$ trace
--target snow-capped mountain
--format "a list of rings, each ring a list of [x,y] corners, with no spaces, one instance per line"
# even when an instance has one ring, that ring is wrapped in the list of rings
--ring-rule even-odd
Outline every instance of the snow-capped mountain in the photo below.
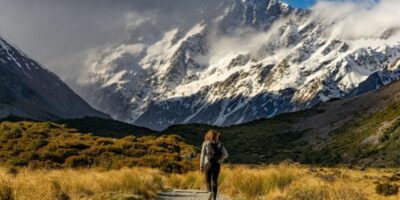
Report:
[[[53,120],[67,118],[80,118],[86,116],[94,116],[98,117],[109,118],[109,116],[98,111],[89,106],[83,99],[76,94],[60,79],[54,74],[43,68],[39,64],[11,45],[0,37],[0,78],[1,82],[0,87],[0,118],[6,117],[11,115],[38,120]]]
[[[368,37],[340,37],[333,28],[340,22],[333,20],[325,20],[311,10],[292,9],[289,5],[277,0],[233,0],[218,17],[210,21],[203,21],[188,28],[178,28],[167,31],[159,41],[149,44],[145,43],[125,44],[109,47],[93,54],[89,64],[89,72],[86,79],[86,85],[90,92],[86,95],[88,101],[97,108],[117,119],[131,123],[156,129],[162,129],[172,124],[189,123],[204,123],[224,126],[242,123],[261,118],[271,117],[286,112],[291,112],[311,107],[322,101],[358,95],[378,88],[400,78],[400,48],[398,27],[388,27],[380,32]]]

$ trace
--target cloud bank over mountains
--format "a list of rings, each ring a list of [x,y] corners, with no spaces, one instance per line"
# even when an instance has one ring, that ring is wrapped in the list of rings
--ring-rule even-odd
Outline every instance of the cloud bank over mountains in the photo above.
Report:
[[[74,88],[79,87],[75,84],[84,69],[83,65],[89,50],[96,48],[102,48],[113,44],[132,43],[145,39],[149,42],[159,39],[161,32],[176,26],[183,26],[212,16],[212,12],[223,5],[224,1],[202,0],[187,0],[183,1],[175,0],[132,0],[89,0],[85,1],[75,0],[64,1],[60,0],[0,0],[0,35],[23,50],[29,55],[57,74]]]
[[[234,0],[215,1],[211,0],[200,1],[194,0],[181,1],[177,0],[157,0],[153,1],[141,0],[136,1],[122,0],[109,1],[105,0],[81,1],[77,0],[65,1],[43,0],[0,0],[0,23],[1,35],[24,50],[29,55],[57,74],[75,89],[79,90],[78,81],[85,72],[87,67],[85,64],[90,54],[114,45],[141,43],[150,44],[160,40],[164,33],[177,27],[183,27],[191,25],[203,20],[213,19],[221,14],[222,10]],[[316,17],[337,22],[333,29],[326,30],[327,37],[339,37],[350,40],[354,37],[364,37],[368,43],[379,42],[379,38],[389,34],[394,40],[399,40],[398,25],[400,1],[396,0],[382,0],[378,2],[369,0],[359,1],[319,1],[313,8]],[[249,29],[239,30],[233,36],[217,38],[211,52],[215,55],[229,53],[229,49],[243,48],[246,50],[253,49],[256,55],[261,40],[268,37],[268,34]],[[383,29],[384,27],[394,27],[390,30]],[[392,34],[397,34],[394,38]]]
[[[396,30],[400,29],[400,25],[397,20],[400,19],[400,12],[398,12],[400,5],[400,1],[396,0],[380,0],[379,2],[373,1],[349,1],[343,2],[321,1],[312,8],[315,12],[315,17],[325,20],[329,20],[337,23],[333,28],[326,30],[327,33],[331,33],[331,35],[344,39],[362,38],[369,39],[377,39],[385,33],[390,34],[390,32],[396,32],[394,37],[392,38],[400,41],[400,34]],[[392,27],[392,29],[387,30],[387,27]]]

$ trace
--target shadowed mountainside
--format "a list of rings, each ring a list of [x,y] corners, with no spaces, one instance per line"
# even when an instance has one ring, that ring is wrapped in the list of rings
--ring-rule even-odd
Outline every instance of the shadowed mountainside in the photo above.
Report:
[[[396,82],[381,89],[353,98],[322,103],[313,108],[308,110],[280,115],[271,119],[263,119],[240,125],[228,127],[219,127],[199,124],[179,125],[172,126],[162,132],[163,134],[172,133],[180,135],[190,143],[200,147],[203,135],[210,127],[223,133],[222,140],[230,153],[230,162],[237,163],[251,163],[274,162],[290,159],[304,163],[335,164],[343,163],[348,164],[380,166],[400,166],[399,151],[400,145],[397,141],[400,135],[400,99],[400,82]]]
[[[69,118],[78,118],[86,116],[93,116],[105,118],[109,118],[108,115],[94,109],[71,89],[57,76],[43,67],[37,62],[27,56],[19,50],[0,38],[0,118],[12,115],[40,120],[53,120]]]
[[[68,127],[76,129],[82,133],[91,133],[97,136],[104,137],[120,138],[132,135],[137,136],[153,135],[159,132],[146,128],[133,125],[122,122],[115,120],[101,118],[95,117],[83,117],[85,118],[73,119],[67,119],[56,121],[56,123],[64,124]]]

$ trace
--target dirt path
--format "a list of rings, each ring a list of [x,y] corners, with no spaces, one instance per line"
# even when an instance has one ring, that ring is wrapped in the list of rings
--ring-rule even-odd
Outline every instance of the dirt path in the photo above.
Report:
[[[166,192],[162,192],[158,194],[157,200],[208,200],[210,194],[203,191],[195,190],[172,190],[174,191]],[[229,200],[228,198],[222,195],[219,195],[217,199],[220,200]]]

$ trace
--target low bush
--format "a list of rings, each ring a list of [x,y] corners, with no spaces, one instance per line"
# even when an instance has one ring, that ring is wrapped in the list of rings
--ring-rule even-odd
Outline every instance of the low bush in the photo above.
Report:
[[[13,190],[10,182],[5,180],[0,180],[0,199],[3,200],[13,200],[15,199],[13,195]]]
[[[397,195],[399,191],[399,186],[397,184],[387,183],[377,183],[376,188],[376,193],[381,195],[388,196],[393,195]]]
[[[10,139],[16,139],[22,137],[22,131],[19,127],[16,127],[12,128],[2,132],[2,138],[7,140]]]
[[[62,125],[47,122],[43,123],[39,122],[0,122],[0,164],[8,166],[23,167],[28,166],[32,169],[47,168],[45,169],[69,167],[71,168],[94,167],[100,167],[108,169],[118,169],[127,166],[145,166],[157,168],[161,168],[164,172],[173,173],[182,173],[193,169],[197,164],[198,157],[191,162],[187,162],[184,157],[189,154],[197,154],[199,150],[187,144],[183,139],[175,135],[161,136],[144,136],[140,137],[132,136],[128,136],[124,138],[118,139],[98,137],[91,134],[81,134],[77,130],[68,128]]]
[[[88,156],[81,155],[77,156],[72,156],[68,157],[65,161],[65,165],[69,167],[75,168],[80,167],[89,167],[91,166],[93,162],[93,158],[92,158]]]
[[[51,194],[52,192],[53,198],[55,200],[69,200],[71,199],[66,191],[63,191],[63,189],[58,181],[54,180],[53,180],[51,184],[52,188]]]

